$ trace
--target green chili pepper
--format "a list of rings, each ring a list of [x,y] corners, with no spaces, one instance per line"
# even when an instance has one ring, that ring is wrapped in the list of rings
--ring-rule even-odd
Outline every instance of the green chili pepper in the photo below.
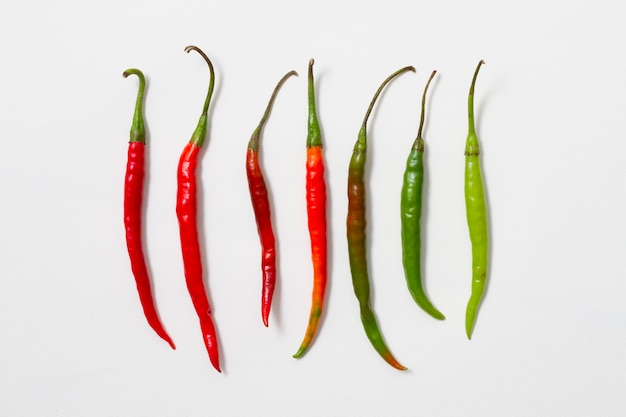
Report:
[[[407,159],[401,195],[401,225],[402,247],[402,258],[406,281],[410,294],[419,307],[436,319],[444,320],[445,316],[437,309],[433,305],[424,292],[422,284],[421,271],[421,228],[420,224],[422,204],[422,190],[424,175],[423,155],[424,149],[424,143],[422,133],[425,111],[425,103],[427,90],[437,71],[433,71],[425,87],[423,94],[420,121],[417,136]]]
[[[368,338],[375,349],[383,359],[396,369],[403,370],[407,369],[395,359],[384,342],[374,313],[370,305],[370,286],[367,267],[366,248],[366,192],[364,180],[367,147],[366,124],[376,100],[386,85],[395,77],[407,71],[416,71],[412,66],[407,66],[395,72],[384,81],[376,92],[370,104],[362,123],[349,165],[348,182],[348,200],[347,233],[350,266],[354,291],[359,303],[361,320]]]
[[[469,128],[465,150],[465,192],[466,212],[472,251],[472,282],[471,295],[467,306],[465,323],[467,336],[470,340],[474,326],[477,312],[484,291],[487,274],[488,256],[488,225],[483,183],[479,158],[480,153],[478,140],[475,130],[473,106],[474,92],[474,87],[479,70],[484,61],[481,60],[477,65],[470,88],[468,99],[468,112]]]

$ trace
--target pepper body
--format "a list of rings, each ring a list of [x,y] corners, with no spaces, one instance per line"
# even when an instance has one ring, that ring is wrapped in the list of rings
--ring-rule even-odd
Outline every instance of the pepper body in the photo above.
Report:
[[[187,143],[181,155],[178,167],[178,185],[176,211],[178,216],[182,254],[187,288],[195,310],[198,316],[205,346],[208,352],[210,360],[215,369],[220,370],[219,359],[218,343],[210,305],[207,297],[203,279],[203,271],[197,226],[197,188],[196,177],[197,159],[200,148],[192,143]]]
[[[442,320],[446,317],[436,308],[425,294],[422,283],[421,248],[421,220],[424,173],[424,165],[423,161],[424,143],[422,136],[422,131],[424,120],[425,98],[428,87],[436,72],[433,71],[424,90],[421,115],[418,133],[406,162],[401,193],[401,220],[402,258],[406,281],[410,293],[417,305],[434,318]]]
[[[263,172],[259,160],[260,136],[278,91],[287,78],[298,73],[290,71],[281,78],[274,90],[259,124],[253,133],[249,141],[246,156],[246,171],[250,195],[261,245],[262,288],[261,305],[263,323],[267,328],[276,280],[276,260],[277,252],[271,217],[271,211],[267,188]]]
[[[465,192],[466,212],[472,250],[472,276],[471,295],[467,305],[466,314],[466,331],[468,338],[471,338],[472,331],[474,326],[478,308],[483,295],[487,276],[488,254],[488,237],[487,214],[485,202],[482,175],[478,155],[467,155],[465,166]]]
[[[369,106],[360,129],[349,164],[347,193],[348,197],[348,211],[346,223],[348,250],[352,281],[355,294],[359,304],[360,316],[366,335],[374,348],[383,359],[394,368],[401,370],[408,369],[400,364],[391,353],[384,340],[380,331],[376,317],[370,305],[370,282],[368,272],[366,234],[366,188],[364,180],[367,155],[367,141],[366,124],[375,102],[385,85],[398,75],[409,70],[415,71],[413,67],[405,67],[394,73],[385,80],[376,92]]]
[[[323,310],[327,277],[327,239],[325,167],[323,155],[323,144],[315,106],[314,82],[312,69],[314,61],[310,59],[308,70],[308,108],[306,174],[306,197],[308,225],[311,247],[311,256],[313,267],[313,286],[311,307],[307,326],[304,337],[298,350],[292,357],[299,358],[307,351],[316,333]]]
[[[124,191],[124,219],[127,248],[138,293],[145,317],[154,331],[175,350],[175,345],[165,330],[160,320],[156,309],[152,292],[151,283],[144,255],[142,239],[142,215],[145,160],[145,130],[142,112],[142,104],[145,85],[145,79],[142,72],[134,68],[123,72],[124,78],[133,73],[139,77],[140,83],[132,125],[128,149]]]
[[[263,174],[260,168],[257,151],[248,148],[246,160],[246,169],[250,194],[256,221],[258,234],[261,242],[262,292],[261,300],[262,310],[262,318],[265,326],[268,326],[268,321],[276,279],[276,252],[275,237],[271,221],[271,213],[267,190]]]
[[[322,312],[327,280],[327,235],[326,212],[326,196],[325,167],[323,155],[323,150],[321,146],[315,146],[307,149],[307,167],[306,184],[308,227],[310,235],[311,247],[311,255],[313,267],[313,288],[311,314],[306,340],[311,340]]]
[[[472,250],[472,274],[471,295],[467,304],[465,325],[467,337],[471,339],[472,332],[474,327],[478,309],[484,292],[487,277],[488,257],[488,226],[487,213],[482,175],[480,164],[480,151],[478,138],[475,131],[473,106],[474,86],[479,69],[484,62],[480,61],[475,71],[468,99],[468,112],[469,128],[465,150],[465,174],[464,185],[467,220]]]
[[[311,247],[311,256],[313,267],[313,286],[311,307],[306,332],[300,347],[294,357],[298,358],[307,350],[315,335],[323,310],[327,280],[327,235],[326,212],[326,187],[324,173],[325,169],[321,145],[307,148],[307,157],[306,192],[308,223]]]
[[[189,46],[184,49],[188,52],[194,50],[202,56],[209,67],[210,75],[209,86],[200,118],[190,140],[185,146],[179,160],[177,175],[177,191],[176,210],[179,226],[182,255],[187,288],[195,310],[199,319],[203,340],[209,356],[210,362],[217,371],[221,372],[219,360],[219,352],[217,335],[213,320],[212,313],[203,279],[202,255],[201,253],[197,228],[197,183],[196,172],[198,161],[198,155],[206,137],[208,117],[208,111],[214,87],[214,72],[212,63],[206,55],[198,48],[194,46]]]
[[[370,304],[370,284],[368,272],[366,236],[366,190],[364,182],[364,175],[366,159],[366,145],[362,143],[356,143],[349,165],[348,180],[348,198],[347,235],[349,258],[352,280],[354,291],[359,304],[360,316],[366,335],[374,348],[384,360],[396,369],[405,370],[404,366],[399,363],[391,353],[382,336],[374,313]]]
[[[366,145],[358,143],[354,150],[349,164],[348,175],[348,211],[346,223],[347,229],[348,252],[353,286],[363,317],[363,311],[367,312],[370,308],[370,285],[368,273],[366,239],[366,191],[364,181],[364,174],[366,159],[366,149],[358,149]]]

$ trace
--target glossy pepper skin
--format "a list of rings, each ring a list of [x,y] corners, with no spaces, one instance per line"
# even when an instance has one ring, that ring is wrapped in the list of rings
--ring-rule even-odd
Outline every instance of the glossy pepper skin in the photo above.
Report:
[[[472,250],[472,278],[471,295],[467,305],[465,322],[467,338],[471,339],[477,313],[483,294],[487,277],[488,255],[488,223],[484,189],[479,157],[480,155],[479,142],[475,130],[473,105],[474,99],[474,87],[479,70],[484,61],[481,60],[477,66],[472,81],[468,97],[468,115],[469,127],[465,150],[465,179],[464,183],[467,220]]]
[[[182,253],[186,283],[194,308],[198,316],[204,343],[211,363],[216,370],[220,372],[218,341],[211,310],[203,280],[203,268],[197,228],[197,183],[196,172],[198,161],[198,155],[205,138],[207,129],[207,114],[214,87],[214,72],[212,63],[206,55],[198,48],[194,46],[189,46],[184,49],[188,52],[193,50],[199,53],[208,64],[210,72],[209,88],[198,124],[190,140],[184,148],[179,161],[177,175],[177,191],[176,210],[179,226]]]
[[[307,350],[315,335],[323,309],[327,279],[327,237],[325,168],[323,154],[323,144],[315,106],[313,68],[314,60],[310,59],[308,69],[308,121],[306,173],[306,194],[308,223],[311,245],[311,250],[314,276],[313,281],[312,303],[305,335],[298,350],[293,356],[299,359]]]
[[[409,66],[396,71],[385,80],[376,92],[370,104],[362,123],[349,165],[347,194],[348,192],[347,236],[350,267],[354,291],[359,304],[361,320],[366,334],[373,347],[386,362],[398,370],[406,370],[407,368],[400,364],[391,353],[383,338],[378,325],[377,320],[370,303],[370,284],[368,272],[366,236],[366,188],[364,180],[367,150],[367,135],[366,131],[367,121],[377,99],[385,86],[395,77],[407,71],[416,71],[413,67]]]
[[[421,227],[422,193],[424,174],[423,154],[424,150],[424,142],[422,135],[425,111],[425,104],[427,89],[437,71],[433,71],[423,92],[420,122],[417,135],[407,159],[401,194],[401,220],[402,258],[406,281],[410,293],[417,305],[434,318],[444,320],[445,316],[432,304],[423,290],[421,270]]]
[[[276,280],[276,259],[277,253],[271,217],[271,211],[266,184],[261,166],[259,162],[259,153],[261,133],[266,122],[279,89],[290,76],[298,74],[294,71],[290,71],[281,78],[274,90],[261,120],[249,140],[246,157],[246,170],[250,195],[262,249],[261,263],[262,271],[262,285],[261,310],[263,323],[267,328]]]
[[[145,161],[145,131],[143,115],[143,102],[145,86],[145,77],[140,70],[132,68],[124,71],[123,76],[136,75],[139,79],[139,86],[130,134],[124,192],[124,218],[127,247],[131,264],[131,268],[135,279],[140,300],[146,319],[154,331],[175,350],[175,345],[165,330],[159,318],[154,302],[150,279],[144,256],[142,237],[142,214]]]

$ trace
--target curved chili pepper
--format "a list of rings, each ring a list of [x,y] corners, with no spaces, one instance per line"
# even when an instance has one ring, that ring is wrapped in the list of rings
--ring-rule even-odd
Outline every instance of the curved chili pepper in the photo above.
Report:
[[[471,295],[467,306],[465,324],[467,336],[470,340],[475,322],[477,311],[483,295],[487,275],[488,257],[488,226],[484,190],[479,158],[480,152],[478,139],[475,131],[473,105],[475,83],[480,67],[485,62],[481,60],[477,65],[470,88],[468,99],[468,114],[469,128],[465,150],[465,191],[466,213],[472,249],[472,282]]]
[[[261,120],[249,140],[246,159],[246,170],[250,194],[262,251],[261,263],[263,275],[262,295],[261,299],[263,324],[267,327],[272,301],[276,278],[276,253],[275,238],[272,226],[270,205],[265,181],[259,161],[259,152],[261,132],[267,119],[276,96],[283,83],[292,75],[297,75],[296,71],[291,71],[285,74],[275,87]]]
[[[178,166],[177,180],[178,184],[176,209],[179,225],[183,262],[187,288],[199,319],[204,342],[212,365],[220,373],[218,342],[211,310],[203,280],[202,262],[197,227],[197,195],[196,172],[198,154],[206,136],[207,126],[208,110],[214,87],[214,70],[210,59],[198,48],[194,46],[188,46],[184,49],[187,53],[193,50],[199,53],[209,66],[210,76],[209,86],[203,109],[196,128],[190,140],[185,147],[181,155]]]
[[[326,204],[326,185],[324,175],[323,143],[316,112],[314,89],[313,66],[314,60],[310,59],[308,69],[308,121],[306,175],[306,192],[308,223],[310,237],[314,277],[312,297],[312,305],[310,311],[309,319],[305,335],[297,352],[292,357],[300,358],[307,350],[315,335],[323,308],[327,278],[327,245]]]
[[[132,74],[136,75],[139,79],[139,86],[130,134],[124,192],[124,217],[127,247],[131,264],[131,268],[134,275],[139,296],[146,319],[155,332],[175,350],[175,345],[165,330],[158,316],[154,302],[149,275],[144,256],[142,240],[142,217],[143,187],[145,159],[145,131],[142,106],[145,87],[145,77],[139,69],[132,68],[124,71],[123,76],[127,77]]]
[[[419,307],[436,319],[444,320],[445,316],[437,309],[433,305],[426,295],[422,287],[421,268],[421,228],[420,224],[422,204],[422,190],[424,175],[423,155],[424,149],[424,142],[422,136],[422,132],[424,121],[426,96],[427,90],[436,72],[432,71],[423,93],[420,121],[417,136],[407,159],[401,195],[401,225],[402,247],[402,258],[406,281],[410,294]]]
[[[396,369],[403,370],[407,369],[394,358],[383,339],[374,313],[370,304],[370,287],[366,251],[366,190],[364,181],[367,145],[366,127],[369,116],[378,97],[386,85],[395,77],[407,71],[416,71],[412,66],[407,66],[393,73],[382,83],[376,92],[368,108],[360,129],[353,151],[349,166],[347,191],[348,195],[347,235],[350,266],[354,291],[359,303],[361,320],[368,338],[375,349],[384,360]]]

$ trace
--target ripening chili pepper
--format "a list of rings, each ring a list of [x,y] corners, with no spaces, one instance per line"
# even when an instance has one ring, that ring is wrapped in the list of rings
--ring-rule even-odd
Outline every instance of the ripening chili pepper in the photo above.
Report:
[[[139,86],[130,134],[124,192],[124,217],[127,247],[132,269],[140,299],[146,319],[155,332],[175,350],[175,345],[165,330],[158,316],[154,302],[149,275],[144,256],[142,240],[142,212],[145,153],[145,130],[143,116],[143,101],[145,86],[145,77],[140,70],[132,68],[124,71],[123,76],[127,77],[132,74],[136,75],[139,79]]]
[[[176,209],[179,225],[182,253],[186,283],[192,302],[198,316],[204,341],[211,363],[216,370],[220,372],[218,342],[211,310],[203,280],[202,260],[197,229],[197,195],[196,172],[198,154],[206,136],[208,111],[214,87],[214,71],[212,63],[202,50],[194,46],[189,46],[184,49],[188,52],[194,50],[202,56],[208,65],[210,73],[209,86],[203,109],[196,128],[190,140],[185,147],[179,160],[177,176],[178,187],[177,194]]]
[[[368,338],[375,349],[384,360],[396,369],[403,370],[407,369],[394,358],[383,339],[374,313],[370,304],[370,286],[366,253],[367,249],[366,240],[366,191],[364,179],[367,148],[367,138],[366,127],[369,116],[378,97],[386,85],[395,77],[407,71],[416,71],[412,66],[407,66],[391,74],[380,86],[376,92],[368,108],[362,123],[349,165],[347,194],[348,193],[347,236],[350,266],[354,291],[359,303],[361,320]]]
[[[468,112],[469,128],[465,150],[465,179],[464,183],[467,220],[472,250],[472,282],[471,295],[467,305],[465,323],[467,338],[471,339],[477,312],[484,290],[487,276],[488,254],[488,231],[487,216],[483,183],[479,158],[480,152],[478,139],[475,130],[473,105],[474,99],[474,87],[479,70],[484,61],[481,60],[477,65],[470,88],[468,99]]]
[[[261,263],[263,276],[262,283],[262,295],[261,299],[263,324],[267,327],[276,279],[276,250],[275,239],[271,219],[271,212],[267,189],[259,159],[259,152],[261,132],[267,119],[276,96],[283,83],[292,75],[297,75],[296,71],[289,71],[277,84],[272,94],[261,120],[249,140],[246,159],[246,170],[250,194],[262,251]]]
[[[424,121],[426,96],[427,90],[437,71],[433,71],[423,91],[420,121],[417,136],[407,159],[401,194],[401,225],[402,247],[402,258],[406,281],[410,294],[419,307],[436,319],[445,320],[444,315],[437,309],[433,305],[423,290],[421,272],[421,227],[422,191],[424,175],[423,155],[424,149],[424,142],[422,136],[422,132]]]
[[[308,223],[311,245],[312,259],[314,275],[313,283],[312,302],[307,328],[299,349],[293,357],[298,358],[302,356],[308,348],[315,335],[323,308],[327,278],[327,245],[326,204],[326,185],[324,175],[323,143],[316,112],[314,89],[313,66],[314,60],[310,59],[308,69],[308,121],[306,175],[306,194]]]

